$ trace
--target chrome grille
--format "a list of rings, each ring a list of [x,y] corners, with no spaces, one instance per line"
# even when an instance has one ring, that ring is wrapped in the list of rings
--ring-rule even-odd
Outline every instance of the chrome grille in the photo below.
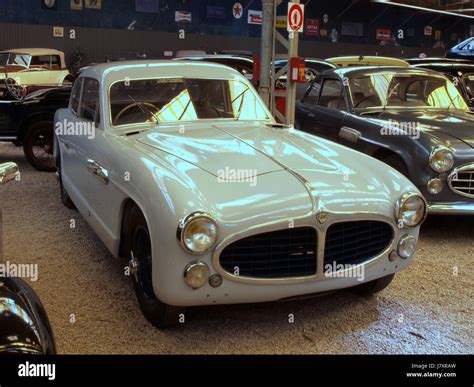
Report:
[[[449,178],[449,184],[452,191],[458,194],[465,196],[474,198],[474,164],[470,164],[456,169]]]
[[[359,264],[371,259],[380,254],[388,248],[392,242],[394,233],[392,227],[388,224],[384,222],[374,221],[353,221],[333,224],[327,231],[326,240],[325,255],[324,260],[325,264]]]
[[[294,228],[255,235],[235,242],[226,247],[221,253],[219,259],[221,267],[229,273],[239,276],[258,279],[272,279],[305,277],[315,275],[317,270],[317,234],[314,228]]]

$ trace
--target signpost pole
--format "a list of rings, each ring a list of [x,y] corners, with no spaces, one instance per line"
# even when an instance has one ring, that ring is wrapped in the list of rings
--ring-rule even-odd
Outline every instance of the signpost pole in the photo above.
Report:
[[[275,19],[275,0],[263,0],[262,4],[263,6],[263,19],[261,43],[261,54],[260,77],[259,93],[268,108],[270,107],[271,85],[271,79],[270,68],[272,64],[274,41]]]
[[[291,75],[289,72],[287,75],[287,85],[286,108],[286,125],[295,125],[295,110],[296,98],[297,82],[291,82]],[[298,56],[299,40],[299,32],[290,32],[289,40],[288,59],[288,63],[290,65],[291,59]],[[299,4],[301,0],[294,0],[291,2]]]

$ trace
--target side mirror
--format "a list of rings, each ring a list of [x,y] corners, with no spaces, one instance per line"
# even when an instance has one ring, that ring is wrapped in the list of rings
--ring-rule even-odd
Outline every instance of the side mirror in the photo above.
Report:
[[[4,184],[11,181],[16,179],[16,178],[19,173],[19,169],[16,163],[11,162],[9,163],[0,164],[0,184]]]

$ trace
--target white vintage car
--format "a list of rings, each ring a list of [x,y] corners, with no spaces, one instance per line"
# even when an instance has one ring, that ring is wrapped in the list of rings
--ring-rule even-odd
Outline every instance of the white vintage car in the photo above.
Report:
[[[13,49],[0,52],[0,87],[5,95],[7,91],[15,98],[20,99],[25,92],[25,88],[33,86],[48,86],[61,85],[65,83],[71,83],[73,79],[66,66],[64,53],[53,49],[35,48],[29,49]]]
[[[78,209],[114,256],[127,259],[141,308],[148,320],[160,328],[178,323],[186,306],[263,302],[288,299],[349,287],[365,292],[377,292],[389,284],[395,273],[407,267],[414,257],[420,226],[426,215],[426,203],[413,184],[395,170],[380,162],[355,151],[276,123],[249,81],[236,71],[222,65],[188,62],[153,61],[97,65],[83,71],[74,85],[69,108],[58,110],[55,117],[55,149],[62,200],[66,206]]]

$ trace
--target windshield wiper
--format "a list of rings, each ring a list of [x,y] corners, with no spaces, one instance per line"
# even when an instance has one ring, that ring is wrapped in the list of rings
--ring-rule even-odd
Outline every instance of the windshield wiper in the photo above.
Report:
[[[389,103],[390,99],[398,86],[400,85],[400,82],[396,83],[392,89],[390,89],[385,102],[383,106],[383,110],[385,111]]]
[[[235,120],[238,121],[240,118],[242,111],[243,107],[244,97],[247,91],[251,90],[250,89],[248,86],[246,90],[245,90],[238,96],[232,101],[232,104],[241,97],[242,98],[240,104]]]
[[[160,121],[153,111],[147,106],[141,102],[136,101],[132,96],[128,95],[129,99],[133,101],[140,109],[143,113],[147,113],[151,115],[155,121],[156,125],[160,123]]]

